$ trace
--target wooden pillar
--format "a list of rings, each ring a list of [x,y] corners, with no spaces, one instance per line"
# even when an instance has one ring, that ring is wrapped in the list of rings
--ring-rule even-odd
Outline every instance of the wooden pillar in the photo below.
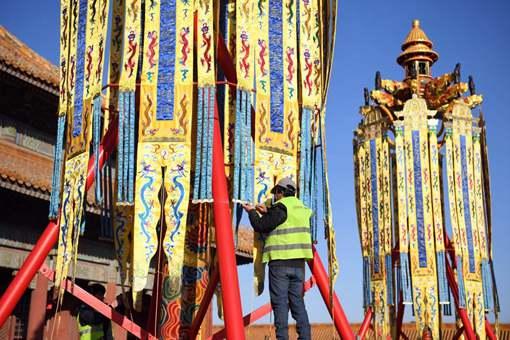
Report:
[[[112,276],[106,286],[105,303],[110,304],[111,304],[116,300],[117,294],[117,287],[115,281],[115,276]],[[114,322],[112,322],[112,335],[115,340],[125,340],[127,337],[127,332],[120,326]]]
[[[202,337],[202,339],[207,339],[212,336],[213,332],[213,323],[212,300],[211,303],[210,303],[202,324],[200,333]]]
[[[62,310],[52,316],[48,322],[46,326],[44,339],[56,339],[60,340],[67,339],[73,340],[75,339],[79,339],[79,332],[78,328],[77,319],[73,316],[69,310]]]
[[[36,288],[32,291],[31,296],[29,314],[27,332],[27,340],[38,340],[43,339],[43,332],[45,324],[46,318],[46,310],[48,287],[48,279],[39,273],[36,277]]]

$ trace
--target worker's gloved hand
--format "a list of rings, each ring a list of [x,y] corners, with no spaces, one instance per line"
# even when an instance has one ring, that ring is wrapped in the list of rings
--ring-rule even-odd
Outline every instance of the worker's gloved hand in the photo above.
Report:
[[[243,206],[244,210],[248,212],[254,210],[255,208],[252,204],[248,203],[244,203],[243,205],[242,203],[242,208]]]
[[[256,205],[255,209],[261,214],[266,214],[267,212],[267,206],[264,204],[260,204]]]

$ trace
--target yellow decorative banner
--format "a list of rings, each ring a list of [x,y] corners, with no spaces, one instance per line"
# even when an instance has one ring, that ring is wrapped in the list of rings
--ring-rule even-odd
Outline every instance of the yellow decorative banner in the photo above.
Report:
[[[84,207],[86,176],[89,157],[87,153],[83,153],[70,159],[65,162],[65,168],[63,188],[61,217],[60,218],[60,230],[57,254],[55,282],[60,297],[63,293],[60,289],[60,285],[63,279],[67,278],[71,261],[75,260],[78,244],[78,238],[81,230]]]
[[[120,91],[134,91],[136,86],[136,78],[138,70],[138,62],[140,50],[140,43],[141,39],[140,35],[141,29],[141,0],[125,0],[124,25],[123,47],[122,58],[123,62],[119,88]]]
[[[72,35],[71,31],[70,19],[72,15],[70,12],[71,10],[71,0],[61,0],[60,17],[60,72],[59,95],[59,116],[66,116],[68,110],[70,91],[68,80],[69,58],[71,38],[69,37]]]
[[[112,119],[117,116],[119,96],[119,85],[122,66],[122,53],[123,33],[125,5],[125,0],[112,0],[113,4],[113,9],[111,23],[111,31],[109,55],[108,84],[106,95],[107,110],[105,110],[104,117],[104,123],[103,136],[106,131]]]
[[[153,6],[146,4],[144,58],[142,72],[140,115],[136,173],[135,211],[134,216],[133,292],[135,296],[145,288],[150,262],[155,253],[160,241],[168,259],[169,279],[174,289],[179,290],[184,253],[184,243],[190,188],[191,144],[191,128],[193,104],[193,8],[188,2],[180,0],[164,0]],[[166,225],[166,234],[158,241],[156,229],[158,222]],[[160,200],[159,193],[162,186],[164,190],[164,201]]]
[[[94,56],[93,52],[97,37],[96,28],[96,16],[99,12],[99,2],[89,3],[85,0],[73,3],[73,15],[72,22],[77,22],[77,26],[73,28],[73,35],[70,47],[77,52],[71,52],[70,62],[77,64],[71,66],[70,87],[74,93],[73,98],[67,131],[66,157],[64,175],[64,184],[62,202],[62,214],[60,220],[60,233],[57,253],[56,282],[60,298],[64,292],[60,288],[61,280],[67,277],[70,263],[74,258],[76,262],[79,236],[82,231],[82,222],[90,142],[92,135],[92,91],[91,84],[93,77]]]
[[[436,256],[432,209],[432,196],[431,192],[429,146],[427,119],[436,113],[427,109],[425,100],[418,98],[412,98],[405,103],[403,111],[396,113],[398,117],[404,117],[404,130],[403,134],[407,183],[407,211],[409,223],[408,225],[410,265],[412,280],[413,304],[416,317],[416,326],[418,331],[421,335],[424,329],[429,328],[434,338],[439,338],[439,307],[437,281]],[[398,167],[396,171],[404,171]]]
[[[255,72],[255,68],[256,66],[254,62],[257,30],[255,24],[255,19],[257,16],[255,3],[248,1],[236,1],[236,11],[237,17],[235,22],[236,42],[236,55],[235,55],[237,75],[238,84],[238,88],[247,91],[251,92],[253,88]]]
[[[481,338],[485,338],[485,317],[484,284],[482,279],[483,259],[483,252],[481,248],[480,229],[483,233],[485,229],[484,214],[478,215],[477,201],[480,196],[475,193],[477,184],[473,173],[476,160],[475,159],[477,153],[473,141],[473,118],[469,106],[461,101],[453,102],[451,113],[447,117],[452,120],[446,126],[447,172],[453,176],[453,180],[448,181],[448,190],[454,194],[455,200],[454,210],[450,209],[452,224],[457,226],[457,231],[454,235],[454,242],[456,246],[458,283],[459,285],[460,305],[465,308],[473,324],[474,331]],[[490,278],[490,285],[492,285],[492,278]]]
[[[320,107],[322,103],[322,71],[321,48],[320,44],[321,40],[321,21],[320,23],[321,14],[319,11],[319,0],[312,0],[310,1],[299,1],[300,23],[300,60],[301,86],[303,107],[312,108]]]
[[[299,133],[299,106],[297,98],[297,81],[296,64],[297,58],[295,54],[297,47],[295,14],[297,8],[293,1],[282,1],[271,0],[260,4],[258,19],[258,45],[256,50],[257,62],[256,74],[257,82],[257,92],[255,122],[255,160],[255,198],[257,202],[264,202],[268,195],[271,188],[278,179],[288,176],[296,179],[296,167],[297,137]]]
[[[215,49],[215,35],[213,34],[215,13],[214,4],[213,0],[200,0],[195,3],[197,11],[198,26],[197,27],[197,63],[198,85],[200,87],[205,87],[207,86],[216,87]]]

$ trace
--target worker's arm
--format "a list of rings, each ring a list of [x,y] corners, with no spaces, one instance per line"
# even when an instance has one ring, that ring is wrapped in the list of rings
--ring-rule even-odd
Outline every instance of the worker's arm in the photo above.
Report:
[[[260,215],[257,213],[256,209],[252,209],[248,211],[249,218],[252,226],[255,231],[261,233],[268,233],[275,229],[279,225],[283,223],[287,218],[287,212],[285,206],[277,203],[267,210],[267,213]]]

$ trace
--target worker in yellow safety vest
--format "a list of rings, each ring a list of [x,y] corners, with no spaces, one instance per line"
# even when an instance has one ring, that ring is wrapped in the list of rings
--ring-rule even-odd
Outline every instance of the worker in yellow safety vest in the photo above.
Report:
[[[77,318],[80,340],[108,340],[112,339],[111,328],[111,321],[87,305],[83,304],[79,308]],[[105,288],[100,284],[94,284],[89,286],[90,293],[102,301],[104,300]]]
[[[287,177],[280,180],[272,190],[273,198],[273,203],[269,208],[265,205],[259,205],[243,204],[244,208],[248,213],[251,224],[254,230],[265,235],[263,254],[263,262],[269,264],[269,282],[270,298],[275,320],[276,336],[277,340],[288,340],[288,320],[289,306],[293,318],[296,320],[296,328],[298,335],[298,339],[307,340],[311,339],[311,333],[309,321],[303,298],[304,290],[305,261],[313,258],[310,225],[310,218],[313,212],[308,208],[296,196],[296,185],[291,178]]]

